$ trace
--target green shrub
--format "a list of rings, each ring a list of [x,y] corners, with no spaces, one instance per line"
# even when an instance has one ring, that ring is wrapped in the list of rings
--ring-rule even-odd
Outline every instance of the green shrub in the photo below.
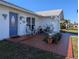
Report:
[[[60,33],[56,33],[56,34],[52,36],[53,42],[53,43],[57,43],[56,44],[60,41],[62,34]]]

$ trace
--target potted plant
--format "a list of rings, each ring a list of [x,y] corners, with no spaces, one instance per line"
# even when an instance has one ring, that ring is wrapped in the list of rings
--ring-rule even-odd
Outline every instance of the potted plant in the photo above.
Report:
[[[48,44],[52,44],[53,39],[52,38],[48,38]]]
[[[52,40],[52,35],[53,34],[49,33],[48,42],[48,44],[52,44],[53,38]]]
[[[43,41],[44,41],[48,44],[52,44],[53,38],[52,40],[52,36],[49,36],[47,33],[46,36]]]

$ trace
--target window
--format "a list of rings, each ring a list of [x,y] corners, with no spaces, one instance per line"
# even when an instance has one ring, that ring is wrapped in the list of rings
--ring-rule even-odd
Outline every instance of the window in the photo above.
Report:
[[[31,18],[29,17],[28,16],[26,20],[27,22],[27,26],[31,26],[30,25]]]
[[[28,17],[26,18],[27,24],[28,27],[29,25],[29,29],[33,31],[34,30],[35,22],[35,18],[34,17],[30,18],[32,17]]]
[[[35,18],[32,18],[32,25],[36,26],[35,25]]]

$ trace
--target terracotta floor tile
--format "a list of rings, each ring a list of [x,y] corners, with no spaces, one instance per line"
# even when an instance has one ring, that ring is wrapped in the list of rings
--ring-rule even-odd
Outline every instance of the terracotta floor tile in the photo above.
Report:
[[[63,56],[67,56],[68,49],[69,41],[69,36],[71,35],[62,33],[62,38],[58,44],[52,44],[50,45],[44,42],[43,40],[45,36],[43,35],[36,35],[31,37],[25,36],[21,38],[11,39],[9,40],[15,42],[19,42],[33,47],[38,48],[43,50],[52,52]]]

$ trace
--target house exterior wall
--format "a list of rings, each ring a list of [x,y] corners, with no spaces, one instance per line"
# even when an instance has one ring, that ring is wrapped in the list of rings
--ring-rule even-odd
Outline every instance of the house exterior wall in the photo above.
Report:
[[[43,28],[47,28],[45,27],[49,26],[54,29],[52,31],[56,32],[60,32],[60,18],[56,16],[55,19],[49,18],[38,18],[40,19],[36,22],[40,22],[38,23],[40,27],[41,25],[42,27]]]
[[[54,28],[55,33],[56,32],[60,32],[60,19],[57,15],[54,20],[52,21]]]
[[[8,10],[1,8],[1,5],[0,7],[0,40],[4,38],[9,38],[9,15]],[[1,15],[3,14],[7,14],[7,18],[6,19]]]
[[[46,18],[38,17],[29,13],[26,13],[22,11],[18,10],[8,7],[1,5],[0,6],[0,40],[11,37],[9,35],[9,12],[13,12],[18,14],[18,35],[22,36],[23,35],[27,34],[26,29],[26,23],[27,25],[26,18],[29,17],[35,17],[35,28],[36,30],[39,26],[43,26],[41,27],[44,28],[48,25],[49,27],[51,24],[51,28],[53,24],[54,30],[54,31],[59,32],[60,29],[59,24],[60,26],[59,19],[59,18],[54,19],[48,18]],[[7,15],[6,19],[1,15],[3,14],[7,14]],[[20,16],[24,16],[23,17],[20,21]]]
[[[1,36],[0,34],[0,40],[7,38],[9,38],[9,12],[13,12],[18,14],[18,35],[25,35],[26,33],[26,23],[27,25],[26,18],[29,17],[35,17],[35,24],[37,24],[36,27],[37,27],[39,22],[38,21],[38,17],[30,14],[28,13],[22,12],[18,10],[4,6],[0,5],[0,32]],[[1,15],[3,14],[7,14],[7,15],[6,19]],[[25,17],[21,19],[23,20],[20,20],[20,16],[21,16]],[[22,22],[25,21],[25,23]]]

